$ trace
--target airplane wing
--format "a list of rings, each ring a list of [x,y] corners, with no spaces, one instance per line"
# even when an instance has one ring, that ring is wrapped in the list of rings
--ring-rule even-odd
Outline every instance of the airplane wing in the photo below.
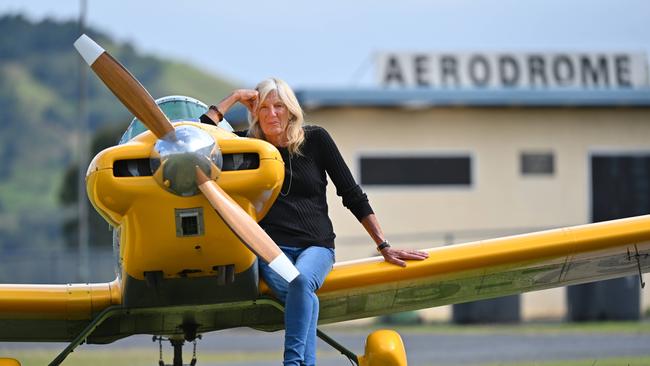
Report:
[[[118,279],[108,283],[74,284],[0,284],[0,341],[65,341],[71,339],[83,329],[93,317],[108,307],[121,304],[121,296]]]
[[[379,257],[337,263],[318,293],[321,307],[320,320],[322,324],[477,300],[650,272],[650,215],[430,249],[430,257],[423,261],[410,261],[405,269],[386,263]],[[282,305],[270,298],[269,288],[260,282],[260,298],[243,301],[200,305],[169,306],[154,308],[126,308],[121,306],[119,283],[115,281],[107,284],[50,285],[0,285],[0,339],[4,341],[70,341],[86,327],[92,319],[106,317],[89,339],[87,343],[107,343],[134,334],[175,334],[180,321],[191,314],[199,326],[196,331],[203,333],[221,329],[246,326],[267,331],[281,329],[283,325]]]
[[[321,306],[320,323],[327,323],[490,298],[638,274],[650,271],[650,215],[630,218],[481,241],[425,250],[431,255],[425,261],[409,261],[407,267],[403,268],[386,263],[380,257],[337,263],[318,293]]]

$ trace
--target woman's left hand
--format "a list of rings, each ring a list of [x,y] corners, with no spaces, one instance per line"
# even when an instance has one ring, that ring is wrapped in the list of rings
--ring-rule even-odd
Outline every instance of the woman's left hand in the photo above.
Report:
[[[256,112],[259,94],[257,90],[247,89],[239,89],[234,92],[237,94],[238,100],[241,103],[253,114]]]
[[[425,252],[416,250],[407,250],[397,249],[390,247],[382,249],[381,253],[384,258],[386,262],[394,264],[402,267],[406,267],[406,263],[405,260],[423,260],[429,257],[429,254]]]

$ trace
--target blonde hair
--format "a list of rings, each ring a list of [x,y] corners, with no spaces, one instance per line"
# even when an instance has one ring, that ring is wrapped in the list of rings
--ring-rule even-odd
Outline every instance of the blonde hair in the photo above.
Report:
[[[301,154],[300,148],[304,141],[304,132],[303,128],[304,120],[304,113],[293,91],[287,83],[278,78],[269,78],[260,82],[256,87],[259,94],[258,107],[272,91],[276,91],[278,97],[285,105],[289,112],[289,117],[288,124],[286,128],[287,148],[290,154]],[[254,117],[250,111],[248,115],[249,123],[249,129],[248,136],[262,139],[266,139],[259,123],[259,117]],[[258,110],[255,116],[259,116]]]

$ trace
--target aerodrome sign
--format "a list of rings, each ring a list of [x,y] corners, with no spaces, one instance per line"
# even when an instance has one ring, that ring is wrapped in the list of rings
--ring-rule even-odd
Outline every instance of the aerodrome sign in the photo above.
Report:
[[[483,53],[479,52],[451,53],[407,53],[385,52],[377,55],[376,61],[378,82],[381,86],[395,88],[506,88],[539,89],[565,88],[580,89],[631,89],[648,87],[648,65],[645,53],[611,52],[577,53],[558,52],[552,53]]]

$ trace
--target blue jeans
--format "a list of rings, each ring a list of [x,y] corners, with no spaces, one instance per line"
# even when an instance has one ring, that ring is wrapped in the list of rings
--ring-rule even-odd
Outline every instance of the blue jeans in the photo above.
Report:
[[[312,366],[316,364],[316,330],[319,311],[319,301],[315,292],[322,284],[326,276],[331,270],[335,260],[334,249],[316,246],[304,248],[288,247],[280,246],[281,249],[295,265],[301,274],[288,284],[285,280],[270,269],[266,263],[259,261],[260,274],[276,296],[285,304],[285,329],[284,366]]]

